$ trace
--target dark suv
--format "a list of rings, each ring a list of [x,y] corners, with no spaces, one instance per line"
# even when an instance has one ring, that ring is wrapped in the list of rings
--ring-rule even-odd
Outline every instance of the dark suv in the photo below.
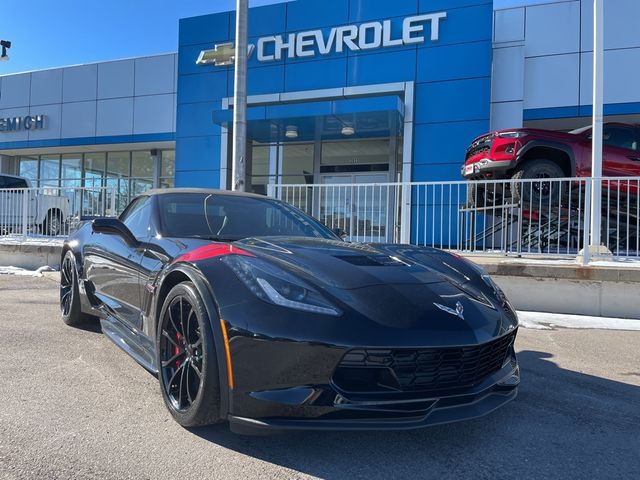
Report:
[[[566,133],[546,130],[525,128],[497,131],[476,138],[467,149],[465,162],[462,171],[463,178],[474,180],[558,178],[567,177],[587,177],[591,175],[591,126]],[[632,176],[640,176],[640,153],[639,149],[640,133],[640,126],[618,123],[605,123],[603,130],[603,176],[609,177]],[[513,182],[512,188],[517,188],[518,182]]]

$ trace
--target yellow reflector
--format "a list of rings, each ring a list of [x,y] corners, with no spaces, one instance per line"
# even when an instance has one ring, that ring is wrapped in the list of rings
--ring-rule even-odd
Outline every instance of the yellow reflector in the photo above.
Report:
[[[234,385],[233,372],[230,352],[229,341],[227,332],[226,323],[223,319],[220,319],[221,327],[222,330],[225,349],[227,366],[228,383],[229,389],[234,389]]]

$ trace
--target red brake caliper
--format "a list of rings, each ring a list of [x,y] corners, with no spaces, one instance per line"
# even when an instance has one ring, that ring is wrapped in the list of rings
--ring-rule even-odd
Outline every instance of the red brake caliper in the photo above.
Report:
[[[173,350],[173,354],[174,356],[179,354],[180,352],[180,348],[176,345],[174,345]],[[178,341],[178,343],[182,343],[182,335],[178,332],[176,332],[176,336]],[[176,362],[176,369],[179,368],[180,364],[180,360],[176,358],[175,364]]]

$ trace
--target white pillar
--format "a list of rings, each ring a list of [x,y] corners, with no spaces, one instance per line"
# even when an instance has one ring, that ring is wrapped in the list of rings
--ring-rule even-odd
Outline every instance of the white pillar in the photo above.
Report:
[[[601,217],[602,183],[600,179],[602,175],[603,137],[603,92],[604,70],[603,66],[604,54],[604,27],[603,16],[604,10],[604,0],[594,0],[594,30],[593,35],[594,41],[593,64],[593,109],[592,132],[592,180],[591,211],[591,234],[590,245],[595,254],[599,251],[601,243]]]

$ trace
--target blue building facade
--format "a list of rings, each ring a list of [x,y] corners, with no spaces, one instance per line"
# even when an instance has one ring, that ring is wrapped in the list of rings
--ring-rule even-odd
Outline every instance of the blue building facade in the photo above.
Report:
[[[248,81],[248,189],[263,193],[269,183],[353,183],[373,181],[432,181],[457,179],[466,147],[471,139],[487,131],[490,127],[493,3],[487,0],[325,0],[298,0],[294,2],[249,9],[250,55]],[[230,134],[233,104],[233,65],[196,64],[200,56],[220,52],[234,42],[234,11],[180,20],[176,131],[176,186],[228,187],[230,183]]]
[[[530,1],[521,6],[495,10],[491,0],[298,0],[250,10],[250,34],[247,190],[264,194],[274,185],[324,185],[458,180],[467,145],[478,135],[494,129],[532,127],[566,131],[587,125],[591,122],[592,0]],[[233,75],[234,11],[182,19],[177,53],[70,66],[0,76],[0,172],[28,177],[34,186],[106,188],[117,191],[116,214],[135,196],[151,188],[178,186],[230,187]],[[640,13],[638,0],[617,0],[605,4],[605,120],[640,123],[640,94],[635,84],[640,63],[640,41],[634,23]],[[439,208],[437,219],[420,217],[414,209],[403,208],[403,228],[410,224],[413,242],[430,232],[440,238],[439,226],[446,219],[458,221],[457,213]],[[371,207],[380,219],[373,230],[397,228],[396,222],[384,219],[383,211],[398,213],[395,205],[379,200]],[[409,198],[396,199],[406,205],[437,204],[442,192],[414,194]],[[295,204],[324,219],[318,194],[309,199],[296,197]],[[352,187],[352,198],[341,198],[343,212],[335,215],[363,217]],[[454,195],[467,195],[463,185]]]

